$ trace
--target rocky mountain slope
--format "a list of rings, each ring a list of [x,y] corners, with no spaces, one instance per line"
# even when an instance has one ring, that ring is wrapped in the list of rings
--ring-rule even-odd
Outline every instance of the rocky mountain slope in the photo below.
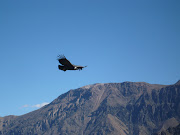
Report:
[[[171,126],[167,129],[153,134],[154,135],[180,135],[180,123],[178,126],[174,126],[176,127]]]
[[[167,86],[164,85],[150,84],[143,82],[135,82],[113,83],[97,84],[85,86],[78,89],[68,91],[67,93],[61,95],[51,103],[37,110],[21,116],[12,116],[0,118],[0,134],[5,135],[13,134],[14,135],[22,135],[26,134],[31,135],[41,134],[46,135],[112,135],[148,135],[159,132],[162,130],[167,130],[171,125],[176,126],[180,123],[180,81],[175,84]]]

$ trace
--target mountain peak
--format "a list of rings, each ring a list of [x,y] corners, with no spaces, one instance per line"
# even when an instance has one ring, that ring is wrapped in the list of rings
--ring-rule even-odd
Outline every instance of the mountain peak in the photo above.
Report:
[[[180,80],[176,82],[175,85],[180,85]]]
[[[106,83],[94,83],[96,84],[92,84],[81,87],[83,89],[89,89],[93,87],[102,86]]]

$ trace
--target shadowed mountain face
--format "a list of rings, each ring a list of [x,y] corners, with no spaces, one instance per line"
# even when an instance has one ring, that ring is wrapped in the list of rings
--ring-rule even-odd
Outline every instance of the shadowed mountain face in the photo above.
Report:
[[[7,134],[22,135],[27,134],[31,135],[41,134],[48,135],[52,134],[69,135],[130,135],[148,135],[159,131],[166,130],[173,125],[174,127],[178,125],[180,121],[180,84],[179,82],[173,85],[166,86],[164,85],[160,85],[150,84],[142,82],[137,83],[131,82],[126,82],[122,83],[113,83],[97,84],[85,86],[75,90],[71,90],[67,93],[63,94],[49,104],[41,108],[40,109],[24,115],[15,117],[11,116],[0,118],[0,134]]]
[[[152,134],[155,135],[180,135],[180,123],[179,125],[174,127],[172,126],[171,125],[168,129],[160,131],[157,133]]]

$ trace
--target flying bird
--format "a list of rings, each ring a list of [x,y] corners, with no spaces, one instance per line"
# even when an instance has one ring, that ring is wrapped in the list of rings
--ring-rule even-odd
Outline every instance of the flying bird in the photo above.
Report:
[[[63,65],[58,65],[59,70],[64,70],[62,71],[71,70],[81,70],[85,67],[88,67],[86,66],[80,66],[71,64],[71,62],[69,60],[68,61],[64,55],[59,55],[57,60],[58,60],[60,64],[61,64]]]

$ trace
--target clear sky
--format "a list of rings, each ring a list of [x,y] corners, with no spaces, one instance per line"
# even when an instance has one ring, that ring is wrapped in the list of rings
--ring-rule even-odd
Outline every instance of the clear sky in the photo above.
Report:
[[[136,82],[146,82],[156,84],[175,84],[180,78],[180,0],[50,0],[1,0],[0,3],[0,116],[13,115],[21,115],[33,110],[37,109],[44,104],[49,103],[63,93],[89,84],[131,81]],[[63,54],[74,64],[88,66],[81,71],[58,71],[57,54]]]

